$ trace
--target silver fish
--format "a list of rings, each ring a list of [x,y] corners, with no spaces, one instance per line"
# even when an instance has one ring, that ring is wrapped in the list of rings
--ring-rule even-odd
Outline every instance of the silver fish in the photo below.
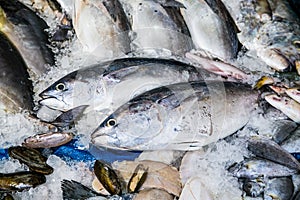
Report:
[[[129,36],[130,26],[126,16],[123,10],[122,6],[118,0],[110,0],[98,1],[94,0],[88,1],[76,0],[71,3],[74,9],[71,15],[74,29],[77,37],[83,46],[83,50],[91,53],[99,58],[104,59],[109,59],[118,57],[123,56],[130,51],[130,41]]]
[[[253,158],[251,159],[247,159],[229,169],[229,170],[235,177],[242,178],[252,179],[262,177],[278,177],[289,176],[297,173],[297,171],[293,169],[291,169],[287,167],[264,159]]]
[[[233,133],[244,126],[248,121],[255,102],[257,98],[257,94],[246,85],[229,82],[210,81],[206,82],[180,83],[157,88],[144,93],[134,98],[120,107],[112,114],[104,120],[92,135],[92,143],[98,146],[103,146],[108,148],[138,150],[158,150],[162,149],[171,150],[195,150],[199,149],[203,146],[216,141]]]
[[[54,65],[54,55],[49,46],[48,36],[45,31],[48,27],[46,23],[31,10],[19,2],[15,0],[10,1],[0,0],[0,31],[6,35],[13,44],[19,51],[23,58],[28,68],[30,75],[33,80],[36,80],[49,69],[50,66]]]
[[[272,137],[272,138],[276,143],[281,144],[284,140],[288,138],[292,132],[296,130],[297,126],[298,125],[294,122],[290,120],[277,120],[273,122],[273,127],[271,131]]]
[[[234,22],[226,8],[220,0],[190,0],[186,1],[181,1],[185,7],[185,9],[181,9],[184,18],[190,31],[192,38],[194,44],[197,50],[202,50],[207,51],[210,56],[216,57],[222,60],[229,60],[235,58],[237,55],[239,42],[237,36],[237,29]]]
[[[162,52],[166,54],[184,55],[184,53],[192,49],[193,45],[190,36],[185,34],[187,29],[185,25],[181,19],[182,17],[177,8],[170,7],[166,10],[163,5],[154,1],[150,0],[146,1],[136,0],[130,1],[123,1],[124,6],[130,21],[133,33],[132,34],[132,51],[136,53],[144,53],[150,55],[152,55],[158,52]]]
[[[257,156],[273,161],[291,168],[293,169],[300,170],[300,163],[288,152],[281,147],[275,142],[269,139],[261,138],[251,138],[248,143],[248,149]]]
[[[0,101],[0,107],[1,111],[12,112],[19,112],[24,109],[32,110],[33,104],[32,95],[31,97],[32,91],[32,84],[29,80],[29,76],[26,70],[26,66],[20,54],[9,40],[0,32],[0,72],[1,70],[0,77],[0,92],[1,96]]]
[[[264,200],[272,200],[276,199],[285,200],[291,200],[292,197],[294,192],[294,186],[291,177],[279,177],[277,178],[269,179],[266,184],[266,188],[264,190]]]
[[[38,135],[31,136],[25,139],[22,145],[31,148],[47,148],[60,146],[69,142],[73,139],[74,135],[72,133],[66,132],[49,132],[51,133],[36,134]]]
[[[39,95],[43,98],[39,103],[54,109],[66,111],[78,106],[85,105],[89,105],[86,112],[96,109],[103,110],[102,114],[107,114],[126,102],[134,96],[139,94],[147,90],[160,86],[176,82],[180,82],[198,80],[202,79],[202,71],[198,71],[195,67],[173,60],[172,60],[137,58],[125,58],[93,66],[73,72],[57,81]],[[107,116],[100,116],[102,115],[97,113],[99,123]]]

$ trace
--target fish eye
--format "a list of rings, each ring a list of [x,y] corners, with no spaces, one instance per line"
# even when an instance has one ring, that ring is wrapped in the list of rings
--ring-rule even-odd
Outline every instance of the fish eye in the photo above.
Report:
[[[64,83],[58,83],[56,86],[56,90],[58,91],[62,91],[66,89],[66,87]]]
[[[109,119],[106,124],[107,127],[111,127],[116,125],[116,120],[114,119]]]

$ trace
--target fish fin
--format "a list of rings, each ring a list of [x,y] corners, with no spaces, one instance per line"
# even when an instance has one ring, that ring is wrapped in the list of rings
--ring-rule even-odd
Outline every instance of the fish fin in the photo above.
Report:
[[[77,199],[86,199],[92,197],[101,196],[100,194],[96,193],[96,192],[80,183],[73,180],[67,180],[65,179],[61,181],[61,188],[63,192],[63,198],[64,200]]]
[[[51,122],[51,124],[56,125],[60,127],[64,127],[68,126],[76,120],[83,112],[88,106],[89,105],[82,105],[77,107],[76,107],[65,112],[58,116],[55,120]]]

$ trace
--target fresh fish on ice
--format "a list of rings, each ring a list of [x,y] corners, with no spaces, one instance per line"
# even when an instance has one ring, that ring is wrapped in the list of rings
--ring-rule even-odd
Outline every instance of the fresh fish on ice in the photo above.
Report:
[[[130,150],[196,150],[206,145],[216,141],[229,135],[241,128],[248,122],[256,100],[258,96],[255,91],[243,84],[228,82],[207,81],[203,82],[180,83],[161,87],[148,91],[132,99],[128,102],[124,104],[102,122],[92,135],[92,143],[97,146],[103,146],[108,148]]]
[[[0,106],[1,112],[19,112],[25,109],[32,110],[33,104],[32,95],[32,84],[29,78],[28,72],[26,70],[27,67],[24,62],[21,56],[17,50],[9,40],[1,32],[0,34],[0,69],[1,73],[0,74],[0,92],[1,96],[0,101]]]
[[[127,58],[123,59],[118,59],[111,62],[107,62],[100,65],[96,65],[80,70],[73,72],[57,81],[39,95],[43,98],[39,103],[54,109],[66,111],[78,106],[89,105],[85,112],[87,113],[93,110],[99,110],[93,118],[98,125],[108,114],[121,105],[125,103],[133,97],[147,90],[164,85],[180,82],[203,80],[205,75],[193,66],[180,62],[172,60],[141,58]]]
[[[281,147],[275,142],[269,139],[263,138],[251,138],[248,142],[248,148],[251,152],[257,156],[276,162],[282,165],[284,165],[293,169],[300,170],[300,163],[288,152]]]
[[[193,42],[195,46],[196,50],[204,50],[208,55],[227,61],[232,59],[236,57],[237,55],[239,43],[237,36],[237,29],[234,22],[226,8],[220,0],[189,0],[187,1],[179,1],[186,7],[181,9],[184,18],[190,31]]]
[[[92,0],[90,1],[76,0],[72,2],[74,10],[72,14],[73,24],[74,29],[77,37],[81,43],[84,50],[92,54],[98,58],[105,60],[113,58],[117,58],[126,54],[130,51],[130,41],[129,37],[130,25],[124,12],[122,6],[118,0],[106,0],[100,1]]]
[[[293,169],[289,169],[291,168],[285,166],[268,160],[256,158],[250,158],[252,159],[247,159],[230,168],[229,170],[235,177],[242,178],[252,179],[262,177],[280,177],[289,176],[297,173],[297,170]]]
[[[269,95],[265,96],[265,100],[273,106],[283,112],[284,114],[297,123],[299,123],[300,121],[300,104],[288,97],[283,96],[281,97],[274,94]]]
[[[31,10],[18,1],[14,0],[10,1],[2,0],[0,2],[0,31],[6,35],[16,48],[17,48],[25,62],[31,77],[35,82],[39,78],[45,73],[49,70],[50,66],[53,66],[55,61],[53,53],[49,46],[48,34],[44,30],[49,28],[45,22]]]
[[[154,54],[155,56],[158,51],[158,57],[160,54],[175,55],[184,55],[184,53],[192,49],[193,45],[190,36],[186,35],[187,31],[185,24],[181,19],[181,15],[177,7],[168,7],[167,10],[161,4],[151,0],[146,1],[136,0],[130,1],[121,1],[123,3],[132,28],[132,41],[131,45],[133,53],[144,53],[150,56]]]

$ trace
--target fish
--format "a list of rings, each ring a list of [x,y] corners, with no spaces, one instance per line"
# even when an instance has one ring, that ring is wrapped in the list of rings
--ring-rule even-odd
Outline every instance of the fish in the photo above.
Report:
[[[32,83],[29,79],[29,75],[27,71],[26,72],[27,67],[18,51],[8,39],[4,34],[0,33],[0,69],[0,92],[1,96],[0,101],[0,110],[3,112],[13,113],[17,113],[26,110],[32,110],[33,106],[33,102],[32,95],[33,94],[32,87]]]
[[[91,135],[91,141],[96,146],[101,146],[114,149],[133,150],[197,150],[208,144],[212,143],[233,133],[244,126],[248,121],[254,108],[258,95],[248,85],[231,82],[210,81],[191,82],[174,84],[156,88],[137,96],[121,106],[106,118]],[[241,108],[244,108],[242,112]]]
[[[206,77],[206,73],[202,70],[190,65],[174,60],[143,58],[126,58],[122,59],[117,59],[111,62],[105,62],[99,65],[93,65],[84,69],[75,71],[58,80],[38,95],[42,98],[38,103],[56,110],[67,111],[75,107],[85,105],[90,106],[85,109],[85,113],[92,113],[93,110],[98,110],[93,118],[96,126],[112,111],[135,96],[143,92],[159,86],[180,82],[202,80]]]
[[[47,159],[46,157],[45,157],[37,150],[21,146],[16,146],[8,148],[8,152],[10,156],[11,157],[17,159],[22,163],[26,164],[29,168],[32,171],[43,174],[48,175],[52,173],[53,173],[54,169],[46,163]]]
[[[159,2],[150,0],[146,1],[134,0],[132,1],[121,1],[124,5],[130,23],[132,28],[132,34],[131,49],[132,53],[150,56],[172,55],[179,56],[192,49],[193,45],[192,41],[187,32],[188,29],[182,19],[182,17],[178,7],[167,7]]]
[[[288,3],[288,0],[257,0],[250,2],[238,1],[222,0],[230,12],[231,15],[239,29],[240,33],[238,34],[239,40],[245,47],[251,51],[255,51],[258,57],[267,65],[271,68],[279,72],[290,71],[295,68],[296,64],[299,62],[300,56],[297,45],[296,44],[299,39],[300,32],[299,25],[299,18]]]
[[[2,0],[0,2],[0,30],[13,44],[17,48],[25,62],[31,78],[36,81],[39,78],[49,70],[50,66],[54,66],[55,62],[54,54],[50,48],[50,44],[48,35],[44,30],[49,28],[45,21],[44,21],[31,10],[21,3],[15,0],[10,1]]]
[[[0,172],[0,189],[3,190],[12,191],[16,191],[29,190],[27,189],[33,188],[46,182],[46,177],[42,174],[34,172],[26,171],[20,171],[22,172],[17,172],[5,174],[1,174]]]
[[[248,142],[248,148],[251,152],[257,156],[261,157],[291,168],[296,170],[300,170],[300,163],[288,152],[281,147],[275,142],[269,139],[264,138],[260,138],[254,137],[256,138],[251,138]]]
[[[264,177],[271,177],[269,178],[276,177],[280,177],[289,176],[297,173],[297,170],[293,169],[289,169],[291,168],[285,166],[265,159],[257,158],[250,158],[244,160],[236,165],[232,166],[229,170],[234,176],[238,178],[253,179]]]
[[[36,134],[36,135],[26,138],[22,144],[22,146],[24,146],[30,148],[48,148],[60,146],[69,142],[73,139],[74,135],[73,133],[69,132],[50,132],[48,133]]]
[[[72,2],[73,9],[71,12],[70,16],[72,16],[72,23],[77,37],[81,44],[82,44],[83,50],[96,56],[100,59],[104,60],[123,56],[130,52],[130,43],[129,32],[131,28],[123,9],[121,4],[118,0],[90,1],[85,1],[77,0]]]
[[[192,39],[196,50],[204,50],[207,54],[211,56],[219,59],[223,61],[229,61],[236,58],[237,54],[239,50],[239,41],[237,35],[237,29],[235,24],[232,18],[227,9],[220,0],[190,0],[188,1],[180,1],[185,7],[185,9],[181,9],[182,14],[191,34]]]
[[[285,91],[288,96],[291,97],[291,98],[299,103],[300,103],[300,88],[290,88]]]
[[[271,95],[267,95],[264,97],[267,102],[282,112],[288,117],[297,123],[300,123],[300,117],[299,112],[300,108],[300,104],[288,97],[282,96],[278,96],[274,94],[269,94]]]
[[[276,120],[272,125],[272,131],[271,129],[272,139],[278,144],[280,144],[286,140],[297,128],[298,127],[296,123],[290,120]]]
[[[118,175],[116,173],[109,164],[103,162],[97,159],[94,165],[94,174],[95,174],[97,178],[108,192],[113,195],[118,195],[122,194],[122,190]]]
[[[291,177],[279,177],[277,178],[269,179],[264,190],[264,199],[267,200],[279,199],[282,200],[289,200],[292,198],[294,191],[294,186]]]
[[[282,142],[281,147],[285,149],[287,151],[291,153],[293,152],[297,152],[300,151],[300,144],[299,146],[300,139],[299,141],[300,133],[300,127],[298,127],[295,131],[294,130],[286,140]]]

